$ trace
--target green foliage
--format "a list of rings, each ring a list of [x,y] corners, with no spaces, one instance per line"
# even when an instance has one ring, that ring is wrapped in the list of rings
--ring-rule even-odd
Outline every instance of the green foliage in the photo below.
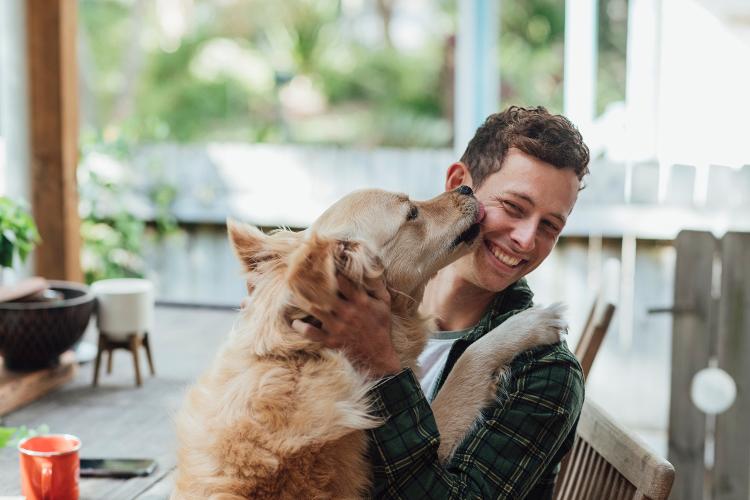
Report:
[[[369,102],[376,108],[383,107],[406,110],[416,114],[435,117],[440,117],[442,113],[439,86],[440,53],[414,55],[401,53],[391,48],[385,48],[373,51],[362,47],[352,47],[350,57],[356,61],[351,67],[321,67],[319,71],[322,89],[333,104],[362,100]]]
[[[78,179],[81,207],[82,265],[86,282],[91,283],[100,279],[130,277],[143,277],[146,271],[143,256],[145,240],[151,237],[162,237],[178,230],[177,222],[170,209],[177,195],[176,188],[163,180],[154,184],[147,194],[155,209],[154,228],[148,227],[146,223],[129,209],[126,202],[128,193],[132,193],[134,187],[131,181],[120,179],[97,164],[97,158],[109,158],[125,162],[130,158],[131,145],[129,140],[120,135],[108,140],[100,136],[84,136],[83,160],[78,170]]]
[[[206,141],[283,142],[377,146],[449,146],[452,138],[453,58],[449,42],[455,31],[458,1],[446,0],[430,3],[435,20],[426,40],[418,50],[396,50],[382,31],[373,1],[356,8],[339,0],[239,0],[232,2],[193,0],[188,10],[180,1],[171,4],[187,27],[173,40],[166,25],[171,15],[159,10],[160,3],[143,0],[81,0],[81,58],[84,87],[84,127],[122,134],[138,144],[159,141],[197,142]],[[565,3],[555,0],[506,0],[501,3],[499,49],[501,104],[544,105],[554,112],[562,112]],[[598,111],[623,98],[628,0],[599,0]],[[282,96],[296,76],[309,78],[323,106],[310,114],[290,113]],[[370,16],[376,31],[365,36],[352,24],[353,16]],[[397,10],[406,0],[387,2]]]
[[[108,278],[133,277],[144,277],[144,265],[141,257],[142,247],[141,241],[145,227],[144,223],[129,213],[123,211],[111,217],[100,219],[89,217],[82,220],[81,227],[81,234],[84,246],[83,253],[83,264],[86,283]]]
[[[22,263],[40,240],[39,233],[32,217],[26,208],[21,204],[7,197],[0,197],[0,267],[13,267],[14,258],[17,254]]]
[[[294,2],[285,2],[280,10],[280,19],[289,41],[289,47],[297,72],[308,74],[316,72],[319,67],[319,60],[326,44],[326,28],[333,27],[338,17],[338,3],[330,0],[303,0]]]
[[[95,111],[87,114],[88,129],[109,131],[127,136],[137,143],[165,140],[183,142],[219,140],[413,146],[446,145],[451,140],[450,123],[444,108],[445,94],[441,80],[443,41],[440,37],[424,51],[404,54],[386,46],[372,46],[344,34],[339,0],[245,0],[221,7],[212,2],[196,0],[192,25],[176,46],[167,50],[156,42],[160,21],[151,2],[105,2],[81,0],[83,62]],[[311,77],[327,105],[323,116],[289,118],[282,109],[280,94],[291,79],[299,74]],[[237,59],[227,66],[205,54],[218,41],[232,47]],[[129,92],[132,96],[128,114],[117,113]],[[247,77],[254,72],[268,74],[268,78]],[[403,133],[407,123],[419,128]],[[247,66],[255,59],[259,68]],[[390,130],[390,123],[400,125]]]
[[[35,429],[30,429],[25,426],[15,427],[4,427],[0,426],[0,449],[1,449],[7,446],[12,446],[16,445],[25,438],[49,433],[49,428],[47,425],[43,425]]]
[[[540,104],[557,113],[562,112],[563,102],[563,69],[564,17],[565,3],[555,0],[506,0],[502,4],[499,51],[499,57],[501,80],[501,99],[504,106],[511,104],[531,106]]]
[[[82,264],[85,280],[88,284],[101,279],[125,277],[143,277],[145,270],[141,256],[143,235],[146,225],[126,208],[123,203],[123,195],[127,188],[109,174],[98,172],[96,161],[91,159],[95,153],[102,153],[116,161],[128,157],[130,147],[121,135],[108,140],[101,135],[82,135],[82,161],[77,173],[80,202],[82,249]]]
[[[261,121],[274,119],[275,107],[273,96],[251,91],[233,75],[220,73],[209,81],[191,72],[191,64],[196,58],[207,40],[197,38],[190,40],[185,40],[175,52],[159,57],[151,57],[144,73],[144,81],[139,89],[133,120],[137,123],[132,131],[134,140],[156,140],[169,139],[181,142],[189,142],[202,137],[207,138],[232,129],[236,139],[252,141],[257,140],[267,133]]]
[[[0,427],[0,449],[5,447],[10,441],[18,429],[9,427]]]
[[[154,185],[151,189],[149,193],[150,198],[153,202],[156,210],[155,219],[156,229],[157,235],[161,237],[178,231],[178,222],[171,210],[172,205],[176,199],[177,195],[177,189],[172,185],[163,181]]]

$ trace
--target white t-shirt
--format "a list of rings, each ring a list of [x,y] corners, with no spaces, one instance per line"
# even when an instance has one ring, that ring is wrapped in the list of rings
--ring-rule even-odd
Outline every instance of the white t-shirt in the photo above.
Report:
[[[417,375],[424,394],[428,400],[431,398],[434,388],[446,362],[451,348],[455,341],[469,332],[471,328],[463,330],[455,331],[441,331],[435,332],[418,358],[418,371]]]

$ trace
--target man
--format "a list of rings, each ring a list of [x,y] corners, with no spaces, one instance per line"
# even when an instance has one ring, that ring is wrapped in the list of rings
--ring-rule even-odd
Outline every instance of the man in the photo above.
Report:
[[[421,310],[437,318],[439,329],[420,358],[422,386],[410,369],[401,370],[390,340],[389,297],[383,288],[368,295],[340,279],[343,296],[330,315],[323,316],[321,329],[297,320],[293,328],[332,347],[345,349],[374,377],[381,379],[372,392],[375,411],[386,423],[371,432],[375,498],[530,498],[551,498],[559,462],[572,445],[576,425],[585,394],[580,366],[564,342],[522,353],[511,363],[511,375],[498,389],[498,402],[483,412],[483,419],[467,436],[447,465],[437,460],[439,437],[427,399],[436,395],[455,362],[467,346],[512,315],[532,306],[532,294],[523,277],[537,267],[550,253],[576,201],[583,177],[588,173],[589,152],[576,128],[564,117],[548,113],[544,108],[511,108],[489,117],[473,137],[460,161],[448,167],[445,188],[450,191],[461,185],[469,185],[486,208],[480,243],[475,250],[439,272],[427,286]]]

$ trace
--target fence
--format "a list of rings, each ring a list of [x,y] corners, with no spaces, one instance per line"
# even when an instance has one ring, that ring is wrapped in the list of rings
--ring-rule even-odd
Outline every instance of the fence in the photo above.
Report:
[[[669,459],[678,471],[671,498],[686,500],[709,498],[716,500],[747,500],[750,496],[750,367],[750,233],[727,233],[720,241],[708,232],[684,231],[676,239],[676,266],[673,313],[671,398],[669,425]],[[737,388],[737,398],[727,411],[713,418],[702,413],[691,401],[691,384],[696,373],[710,365],[723,369],[733,378]]]

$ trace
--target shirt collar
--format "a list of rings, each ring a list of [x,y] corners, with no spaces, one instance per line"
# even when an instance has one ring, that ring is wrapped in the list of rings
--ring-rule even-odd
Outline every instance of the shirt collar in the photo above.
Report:
[[[475,327],[462,337],[469,342],[473,342],[482,336],[488,331],[506,319],[510,312],[526,309],[533,305],[533,293],[527,283],[526,278],[522,278],[504,290],[496,294],[490,303],[482,317]]]

